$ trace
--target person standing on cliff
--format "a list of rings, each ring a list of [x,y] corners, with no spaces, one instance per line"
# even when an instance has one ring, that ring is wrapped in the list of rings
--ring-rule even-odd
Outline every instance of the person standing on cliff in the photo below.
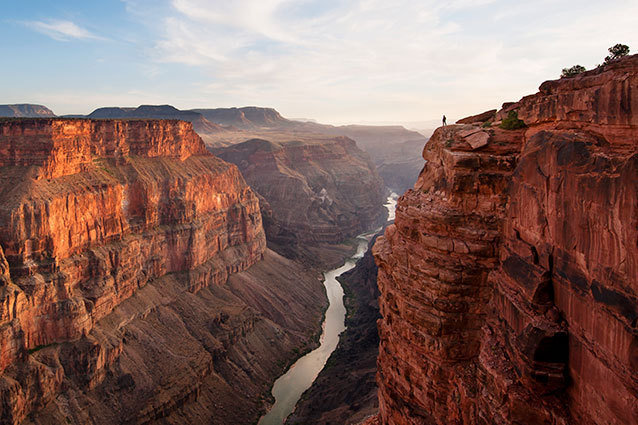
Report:
[[[446,123],[446,117],[447,116],[443,115],[442,120],[442,125],[444,126],[448,125]]]

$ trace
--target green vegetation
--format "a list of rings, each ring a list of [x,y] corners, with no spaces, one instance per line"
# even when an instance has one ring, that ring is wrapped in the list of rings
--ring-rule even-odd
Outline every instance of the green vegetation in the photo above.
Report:
[[[610,54],[605,57],[603,64],[598,64],[596,68],[609,64],[629,54],[630,50],[629,46],[619,43],[607,49]],[[572,77],[586,71],[586,68],[581,65],[575,65],[569,68],[563,68],[561,75],[561,78]]]
[[[522,128],[526,126],[524,122],[518,118],[517,111],[513,110],[508,113],[508,117],[503,120],[500,126],[500,128],[507,130],[514,130]]]
[[[586,68],[580,65],[575,65],[571,67],[562,69],[561,78],[570,77],[572,77],[586,71]]]
[[[106,173],[112,177],[116,177],[115,173],[111,167],[109,162],[108,159],[104,158],[97,158],[93,160],[93,163],[97,168]]]
[[[28,354],[32,354],[45,348],[57,345],[57,343],[49,343],[51,344],[39,345],[37,346],[28,350]]]
[[[492,126],[492,122],[491,121],[487,121],[482,124],[482,128],[490,128]]]
[[[606,56],[603,64],[608,64],[621,58],[629,54],[629,46],[622,44],[618,43],[608,49],[610,55]]]

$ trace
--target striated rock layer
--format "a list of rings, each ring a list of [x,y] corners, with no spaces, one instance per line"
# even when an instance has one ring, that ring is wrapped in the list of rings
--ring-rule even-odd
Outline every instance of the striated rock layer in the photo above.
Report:
[[[255,139],[223,148],[213,149],[214,153],[223,159],[237,165],[252,188],[263,198],[261,203],[265,229],[268,241],[277,251],[293,257],[313,246],[323,243],[335,244],[382,224],[386,216],[383,184],[367,154],[357,148],[355,142],[347,138],[339,137],[307,141],[273,142],[260,139]]]
[[[52,400],[31,413],[24,422],[46,425],[63,423],[107,425],[117,423],[137,424],[160,423],[170,424],[203,423],[222,425],[256,423],[269,400],[269,392],[273,382],[299,353],[315,347],[324,305],[317,299],[322,287],[321,281],[294,263],[267,249],[263,258],[245,271],[231,275],[223,285],[209,285],[195,293],[184,289],[184,274],[169,274],[142,288],[98,322],[88,336],[77,341],[48,346],[30,354],[33,364],[42,364],[63,375],[61,392]]]
[[[380,347],[378,369],[380,424],[638,424],[638,245],[638,56],[632,56],[576,77],[543,83],[539,93],[506,106],[494,116],[498,121],[514,109],[528,126],[514,131],[468,124],[438,128],[423,151],[427,163],[415,185],[398,200],[395,223],[374,246],[381,296]]]
[[[258,397],[283,368],[294,348],[299,349],[315,331],[310,323],[321,316],[321,302],[315,300],[320,281],[271,252],[259,265],[266,248],[258,200],[235,167],[209,154],[190,123],[178,121],[104,121],[57,119],[13,119],[0,121],[0,393],[2,423],[17,423],[28,420],[38,423],[146,423],[163,417],[174,423],[220,408],[219,418],[236,415],[254,420],[263,406]],[[251,399],[252,407],[233,413],[232,404]],[[231,274],[250,269],[249,273],[224,286]],[[230,387],[233,380],[245,381],[240,389]]]

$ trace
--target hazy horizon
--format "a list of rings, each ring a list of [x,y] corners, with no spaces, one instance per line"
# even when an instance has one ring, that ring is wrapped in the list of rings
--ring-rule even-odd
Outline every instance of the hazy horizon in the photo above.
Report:
[[[99,107],[150,104],[170,104],[180,109],[255,105],[274,108],[286,117],[303,117],[327,124],[396,124],[423,130],[437,125],[443,113],[450,121],[496,107],[535,92],[542,81],[558,78],[561,69],[579,63],[589,69],[602,62],[608,47],[616,43],[628,44],[634,50],[638,45],[638,32],[635,27],[638,4],[630,1],[594,2],[543,1],[515,3],[497,0],[457,0],[445,2],[401,0],[390,4],[376,0],[340,1],[241,0],[233,3],[201,0],[117,0],[94,3],[66,0],[54,4],[38,0],[23,4],[5,4],[1,34],[6,41],[0,48],[3,57],[12,59],[0,71],[3,82],[0,103],[39,103],[51,108],[56,114],[87,114]]]

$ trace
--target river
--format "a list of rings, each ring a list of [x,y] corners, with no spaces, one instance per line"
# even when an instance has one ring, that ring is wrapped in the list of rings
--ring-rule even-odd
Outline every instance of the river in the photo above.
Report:
[[[336,277],[353,268],[358,260],[365,254],[370,239],[376,232],[359,235],[357,239],[357,252],[340,267],[324,273],[324,285],[326,289],[329,304],[322,327],[319,347],[299,359],[289,368],[287,372],[276,380],[273,386],[272,392],[275,402],[270,411],[261,418],[258,425],[282,425],[287,417],[291,414],[304,391],[310,387],[332,353],[338,345],[340,333],[345,330],[345,317],[346,311],[343,301],[344,292]],[[394,192],[387,200],[385,206],[389,213],[389,220],[393,220],[397,196]]]

